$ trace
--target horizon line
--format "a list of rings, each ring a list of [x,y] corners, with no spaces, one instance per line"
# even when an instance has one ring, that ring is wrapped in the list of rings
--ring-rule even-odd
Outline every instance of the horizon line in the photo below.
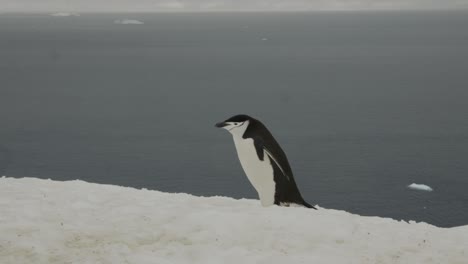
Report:
[[[62,10],[26,11],[17,10],[5,11],[0,11],[0,14],[44,14],[67,13],[92,14],[120,14],[124,13],[147,14],[194,13],[198,13],[202,14],[205,13],[209,14],[216,13],[308,13],[331,12],[406,12],[404,11],[414,12],[449,11],[459,11],[461,12],[468,11],[468,6],[463,8],[449,8],[451,7],[443,8],[352,8],[338,9],[326,8],[322,9],[296,10],[292,9],[280,10],[235,10],[231,9],[219,10],[147,10],[144,11],[140,10],[91,10],[84,11],[63,9]]]

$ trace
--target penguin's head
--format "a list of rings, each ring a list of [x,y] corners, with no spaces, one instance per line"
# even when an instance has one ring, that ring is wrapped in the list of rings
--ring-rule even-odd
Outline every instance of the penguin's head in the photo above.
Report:
[[[220,122],[215,125],[216,127],[225,129],[234,135],[238,134],[242,135],[248,127],[249,123],[253,118],[247,115],[236,115],[232,117],[231,117],[226,120],[222,122]]]

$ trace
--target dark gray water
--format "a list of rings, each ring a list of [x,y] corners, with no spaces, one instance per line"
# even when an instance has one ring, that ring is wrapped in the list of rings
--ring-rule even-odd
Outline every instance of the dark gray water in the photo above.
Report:
[[[0,174],[12,177],[35,177],[59,180],[81,179],[87,181],[209,196],[214,195],[252,198],[256,196],[239,165],[230,134],[213,127],[215,123],[237,113],[251,114],[264,122],[274,134],[288,155],[300,189],[310,203],[360,214],[423,221],[440,226],[468,225],[468,13],[456,12],[419,13],[388,13],[223,14],[97,14],[78,17],[50,17],[46,15],[0,15]],[[413,182],[426,184],[434,188],[433,192],[414,191],[405,187]],[[143,20],[145,25],[115,25],[112,21],[124,18]]]

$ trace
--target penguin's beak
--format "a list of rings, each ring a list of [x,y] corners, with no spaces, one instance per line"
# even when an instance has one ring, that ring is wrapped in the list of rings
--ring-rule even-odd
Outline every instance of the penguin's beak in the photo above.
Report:
[[[227,123],[223,122],[218,122],[220,123],[216,123],[215,126],[215,127],[222,128],[228,125]]]

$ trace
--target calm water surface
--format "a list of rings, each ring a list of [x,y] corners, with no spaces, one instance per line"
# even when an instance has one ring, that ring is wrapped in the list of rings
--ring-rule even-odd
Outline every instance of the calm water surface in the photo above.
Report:
[[[77,17],[50,17],[46,15],[0,15],[0,174],[12,177],[35,177],[59,180],[81,179],[86,181],[208,196],[217,195],[254,198],[256,194],[241,170],[230,134],[214,128],[214,124],[234,114],[245,113],[259,118],[270,128],[288,155],[299,187],[307,201],[324,207],[345,210],[359,214],[421,221],[444,226],[468,225],[468,14],[460,12],[418,13],[385,13],[223,14],[96,14]],[[413,191],[405,187],[413,182],[428,184],[434,192]],[[117,25],[112,21],[126,18],[143,20],[145,25]]]

